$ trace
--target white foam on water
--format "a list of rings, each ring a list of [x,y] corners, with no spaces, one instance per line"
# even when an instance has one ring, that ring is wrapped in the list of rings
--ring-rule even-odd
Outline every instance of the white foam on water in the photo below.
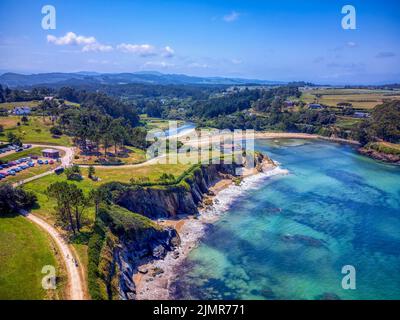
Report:
[[[214,197],[213,201],[213,205],[207,208],[200,213],[201,217],[208,218],[220,215],[226,212],[230,207],[234,201],[245,195],[246,191],[259,188],[260,183],[273,176],[281,175],[285,175],[289,173],[289,171],[278,166],[271,170],[254,175],[244,178],[242,182],[238,186],[232,185],[227,188],[222,190]]]
[[[173,252],[169,252],[164,259],[156,260],[152,263],[152,267],[158,267],[164,270],[163,274],[153,279],[149,282],[142,282],[143,286],[137,297],[140,299],[170,299],[169,286],[171,281],[175,281],[179,276],[177,267],[186,259],[188,253],[197,246],[205,234],[207,225],[218,220],[221,214],[225,214],[234,201],[245,195],[246,191],[258,188],[263,181],[273,176],[280,175],[287,175],[289,171],[278,166],[272,170],[244,178],[239,186],[232,185],[227,188],[220,191],[214,198],[214,204],[201,212],[197,219],[190,219],[186,221],[180,233],[181,241],[181,245],[175,251],[179,252],[179,257],[174,257]]]

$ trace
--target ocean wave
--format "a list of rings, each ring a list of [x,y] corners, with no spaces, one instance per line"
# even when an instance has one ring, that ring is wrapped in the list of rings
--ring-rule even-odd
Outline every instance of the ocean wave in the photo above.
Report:
[[[220,215],[226,212],[231,206],[234,202],[245,196],[247,191],[252,190],[259,188],[261,183],[271,177],[279,175],[287,175],[289,171],[278,166],[271,170],[254,175],[244,178],[242,182],[238,186],[232,185],[227,188],[222,190],[214,197],[212,206],[208,207],[200,213],[201,217],[208,218]]]

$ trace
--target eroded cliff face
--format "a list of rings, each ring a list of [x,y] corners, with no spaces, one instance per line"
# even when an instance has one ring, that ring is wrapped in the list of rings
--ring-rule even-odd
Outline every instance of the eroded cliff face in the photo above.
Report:
[[[119,273],[118,275],[119,279],[118,295],[120,299],[127,300],[135,299],[136,293],[136,289],[133,280],[133,275],[137,272],[139,267],[145,259],[149,260],[156,259],[163,259],[168,251],[174,250],[180,243],[179,237],[175,229],[167,228],[165,230],[159,231],[147,232],[140,241],[134,241],[121,237],[119,244],[115,249],[114,254],[114,260],[118,267]]]
[[[113,200],[115,205],[104,207],[100,210],[96,220],[95,233],[89,244],[89,289],[94,299],[135,299],[136,291],[133,276],[141,265],[154,259],[163,259],[168,251],[174,250],[180,243],[180,239],[175,229],[162,227],[148,218],[174,217],[179,214],[198,214],[198,206],[213,185],[221,179],[232,178],[236,175],[237,169],[242,169],[244,165],[230,164],[212,164],[196,167],[178,183],[171,186],[159,186],[143,187],[124,185],[116,182],[107,187],[115,196]],[[254,170],[261,171],[265,165],[274,165],[273,161],[261,154],[257,153],[254,160]]]
[[[213,185],[222,178],[232,178],[236,173],[236,169],[243,166],[234,164],[212,164],[201,166],[195,170],[189,177],[185,179],[184,183],[173,186],[165,187],[139,187],[129,188],[125,191],[121,193],[115,201],[117,204],[131,211],[139,213],[151,218],[167,218],[174,217],[179,214],[188,214],[190,215],[198,213],[198,206],[209,189]],[[264,158],[256,157],[255,160],[258,165]]]
[[[115,299],[130,300],[135,299],[136,293],[136,289],[133,280],[133,275],[138,271],[138,267],[146,260],[160,259],[164,258],[168,251],[172,251],[180,244],[180,240],[179,236],[175,230],[171,228],[163,228],[146,218],[117,206],[112,206],[105,208],[101,208],[96,224],[95,231],[96,233],[89,244],[89,288],[93,299]]]

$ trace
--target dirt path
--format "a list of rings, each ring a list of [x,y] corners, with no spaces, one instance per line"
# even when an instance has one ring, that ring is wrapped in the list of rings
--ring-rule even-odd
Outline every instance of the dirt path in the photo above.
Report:
[[[68,275],[68,298],[72,300],[84,300],[84,287],[81,276],[83,272],[80,262],[76,267],[74,256],[68,245],[57,230],[49,224],[43,220],[31,214],[27,214],[25,217],[39,226],[49,234],[55,242],[59,249],[62,255],[66,268]]]

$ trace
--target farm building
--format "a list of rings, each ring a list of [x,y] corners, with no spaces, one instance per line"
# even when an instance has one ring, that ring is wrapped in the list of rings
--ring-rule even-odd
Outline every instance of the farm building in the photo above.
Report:
[[[60,153],[59,150],[53,149],[46,149],[42,150],[42,153],[43,157],[51,158],[55,159],[60,157]]]
[[[21,106],[23,107],[14,107],[12,113],[16,115],[27,115],[31,113],[31,108],[26,106]]]

